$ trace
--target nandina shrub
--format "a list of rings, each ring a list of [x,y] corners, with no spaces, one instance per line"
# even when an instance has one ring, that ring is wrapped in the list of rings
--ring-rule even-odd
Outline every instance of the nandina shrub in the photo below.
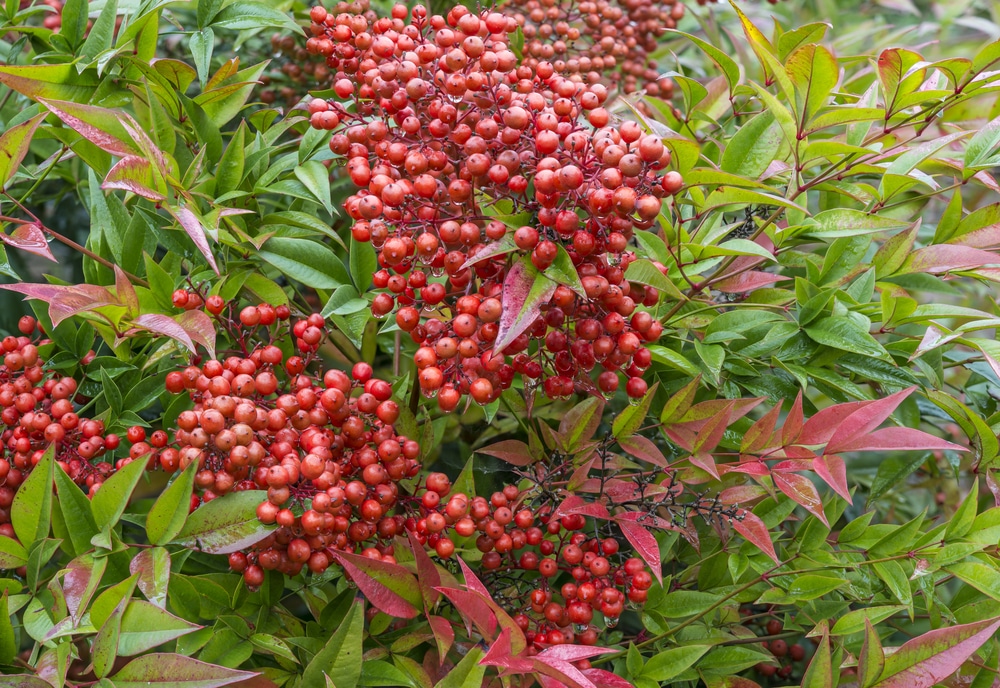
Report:
[[[989,287],[998,277],[995,80],[1000,48],[974,33],[988,23],[979,8],[942,10],[942,44],[927,45],[884,28],[907,15],[846,8],[831,31],[805,3],[568,2],[505,2],[492,7],[343,3],[282,11],[252,0],[224,4],[97,6],[76,2],[5,10],[10,65],[0,67],[0,218],[6,293],[26,297],[34,312],[10,299],[0,372],[0,601],[0,681],[13,685],[564,686],[993,684],[1000,650],[1000,568],[997,561],[997,321]],[[157,39],[167,19],[186,39]],[[59,276],[37,277],[46,258]]]

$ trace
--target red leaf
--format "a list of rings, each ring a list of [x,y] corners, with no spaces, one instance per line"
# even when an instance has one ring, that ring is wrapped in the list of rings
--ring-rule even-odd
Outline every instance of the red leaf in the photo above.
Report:
[[[46,100],[39,98],[37,100],[65,124],[102,150],[120,158],[133,156],[139,153],[133,142],[124,140],[129,138],[125,129],[121,124],[121,113],[94,106],[55,100]]]
[[[539,655],[532,658],[533,669],[540,674],[556,679],[559,683],[549,685],[554,686],[564,685],[573,688],[596,688],[578,668],[569,662]]]
[[[548,302],[558,286],[556,282],[546,277],[537,270],[527,256],[511,267],[504,281],[502,293],[502,312],[499,322],[498,334],[493,347],[495,353],[501,352],[517,337],[531,326],[540,315],[542,305]]]
[[[200,219],[196,214],[186,207],[167,204],[166,209],[177,221],[185,231],[208,262],[216,274],[220,274],[215,258],[209,246],[205,227]]]
[[[772,473],[772,477],[776,486],[784,493],[822,521],[825,525],[829,525],[822,506],[822,502],[814,484],[806,477],[792,473]]]
[[[781,405],[776,405],[749,428],[744,434],[741,444],[740,452],[749,454],[758,453],[775,446],[773,439],[777,420],[781,410]]]
[[[662,566],[658,543],[653,535],[643,526],[633,520],[622,518],[624,514],[615,519],[626,538],[636,551],[639,556],[647,563],[658,582],[662,585]]]
[[[42,113],[30,119],[15,126],[8,128],[0,137],[0,189],[3,189],[10,180],[16,173],[28,150],[35,131],[40,123],[45,119],[47,113]]]
[[[795,400],[785,419],[782,429],[782,444],[787,445],[797,441],[803,427],[802,393],[800,389]]]
[[[108,190],[119,189],[156,202],[164,200],[166,196],[160,191],[152,188],[156,183],[152,164],[144,158],[132,155],[123,158],[110,169],[100,189]]]
[[[826,448],[826,453],[837,453],[841,451],[840,446],[875,429],[891,415],[903,400],[917,388],[910,387],[887,397],[870,402],[863,407],[853,412],[839,424],[829,441]]]
[[[118,301],[106,288],[94,285],[56,285],[24,283],[0,285],[1,288],[20,293],[31,299],[40,300],[49,304],[49,315],[55,327],[67,318],[82,312],[109,305],[118,305]]]
[[[428,615],[427,619],[434,635],[438,650],[440,664],[444,662],[448,652],[454,643],[455,633],[450,621],[440,616],[432,615]]]
[[[504,628],[484,656],[480,659],[479,664],[485,666],[497,666],[518,673],[530,672],[533,667],[532,661],[514,655],[510,640],[510,630]]]
[[[462,558],[457,558],[463,574],[466,588],[482,595],[488,599],[492,600],[491,595],[486,587],[470,568],[469,568]]]
[[[7,245],[47,259],[54,262],[58,262],[51,251],[44,233],[37,223],[19,224],[9,235],[0,232],[0,240]]]
[[[142,329],[171,338],[181,343],[193,353],[196,353],[196,347],[187,331],[176,321],[167,315],[152,313],[140,315],[132,323]]]
[[[622,449],[632,456],[653,465],[663,468],[668,468],[669,464],[660,449],[650,440],[640,435],[632,435],[625,438],[619,438],[618,443]]]
[[[254,672],[240,671],[211,664],[178,654],[168,653],[153,653],[138,657],[127,664],[117,673],[110,677],[113,685],[125,688],[134,688],[159,685],[179,687],[196,685],[200,688],[216,688],[252,678],[258,674]]]
[[[459,612],[470,634],[472,624],[484,638],[490,638],[495,634],[498,623],[495,615],[483,595],[472,591],[443,587],[439,587],[435,589],[445,596]]]
[[[854,451],[920,450],[930,451],[937,450],[969,451],[968,449],[919,430],[903,427],[889,427],[867,433],[852,440],[840,445],[837,451],[841,452]]]
[[[387,615],[399,618],[415,618],[419,612],[417,606],[421,601],[415,578],[400,565],[343,552],[333,552],[333,556],[344,568],[371,604]]]
[[[766,495],[767,491],[762,487],[755,485],[741,485],[727,488],[719,494],[719,501],[724,504],[729,505],[751,502]]]
[[[817,475],[849,503],[853,503],[847,481],[845,462],[838,456],[832,455],[816,456],[813,460],[813,469]]]
[[[730,464],[723,466],[727,472],[736,472],[754,476],[764,476],[769,475],[771,471],[763,461],[751,460],[735,465]]]
[[[887,654],[881,680],[874,684],[873,688],[930,688],[957,671],[1000,627],[1000,617],[972,623],[934,630],[912,639],[904,644],[895,653]]]
[[[739,510],[738,518],[731,521],[733,528],[749,542],[753,544],[777,563],[781,563],[776,553],[767,528],[763,521],[758,516],[747,510]]]
[[[706,452],[697,452],[688,458],[691,464],[707,472],[716,479],[720,478],[718,470],[713,456]]]
[[[789,460],[780,461],[771,468],[772,472],[786,473],[812,470],[813,466],[811,460],[791,459]]]
[[[423,545],[421,545],[412,531],[407,530],[408,542],[414,555],[417,571],[417,580],[424,603],[425,611],[433,608],[440,596],[435,588],[442,585],[441,578],[436,566],[428,555]]]
[[[767,286],[776,282],[791,279],[787,277],[761,271],[750,270],[722,280],[715,284],[714,288],[726,293],[744,293],[752,291],[759,288]]]
[[[563,644],[549,647],[541,652],[538,656],[550,658],[554,658],[566,661],[575,661],[613,652],[615,651],[608,648],[570,644]]]
[[[557,507],[551,515],[552,519],[571,514],[580,514],[591,517],[605,519],[609,518],[609,513],[607,509],[603,504],[596,502],[589,502],[577,495],[570,495]]]
[[[605,670],[597,668],[584,669],[583,674],[599,688],[634,688],[634,685],[625,679]]]
[[[212,320],[207,314],[200,310],[190,310],[176,316],[176,320],[193,341],[204,346],[211,358],[215,358],[216,330]]]
[[[477,452],[498,458],[506,462],[516,466],[526,466],[534,462],[533,458],[530,454],[527,444],[518,440],[504,440],[476,450]]]

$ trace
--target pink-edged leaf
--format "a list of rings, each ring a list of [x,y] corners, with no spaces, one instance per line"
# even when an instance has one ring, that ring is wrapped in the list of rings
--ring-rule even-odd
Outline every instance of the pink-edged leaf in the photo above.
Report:
[[[796,398],[783,423],[781,436],[783,445],[788,445],[797,441],[801,432],[802,432],[804,419],[803,415],[802,394],[801,389],[797,394]]]
[[[156,189],[157,180],[153,173],[153,166],[147,159],[138,156],[130,155],[118,161],[107,174],[101,188],[105,190],[123,190],[156,202],[166,199],[165,189]]]
[[[732,403],[722,409],[705,423],[698,432],[692,447],[693,453],[710,452],[715,449],[729,425],[730,421],[730,414],[732,410]]]
[[[18,224],[9,235],[0,232],[0,240],[7,245],[47,259],[54,262],[58,262],[52,253],[45,235],[39,224],[35,223]]]
[[[549,658],[554,658],[566,661],[578,661],[578,660],[615,652],[615,651],[608,648],[570,644],[550,646],[537,655]]]
[[[556,658],[537,655],[531,659],[534,671],[539,674],[553,678],[561,684],[570,688],[596,688],[592,682],[572,663]]]
[[[443,662],[454,643],[455,633],[450,621],[444,617],[433,615],[428,615],[427,619],[433,633],[439,654],[440,662]]]
[[[141,329],[171,338],[179,342],[192,352],[196,354],[196,346],[183,326],[169,316],[155,313],[148,313],[140,316],[133,321],[133,325]]]
[[[218,688],[253,678],[257,672],[241,671],[207,663],[183,655],[170,653],[153,653],[138,657],[127,664],[118,672],[109,678],[116,688],[147,688],[155,686],[172,686],[176,688]]]
[[[794,501],[802,506],[826,525],[829,525],[823,509],[822,501],[814,484],[806,477],[793,473],[771,473],[775,486]]]
[[[106,567],[107,559],[103,558],[95,559],[91,554],[85,554],[74,559],[66,566],[63,581],[63,588],[67,609],[75,622],[82,618],[96,590]]]
[[[596,518],[606,519],[610,516],[607,509],[603,504],[596,502],[589,502],[577,495],[570,495],[552,512],[551,518],[558,518],[562,516],[573,514],[579,514]]]
[[[477,452],[498,458],[506,462],[516,466],[526,466],[534,462],[534,458],[530,455],[528,445],[518,440],[505,440],[477,449]]]
[[[26,283],[0,285],[1,288],[23,294],[26,298],[44,301],[49,304],[49,314],[55,327],[67,318],[82,312],[110,305],[120,305],[117,300],[106,288],[94,285],[57,285]]]
[[[33,674],[12,674],[3,676],[3,684],[4,688],[53,688],[53,684]]]
[[[838,404],[822,409],[806,421],[796,441],[804,445],[818,445],[828,442],[843,421],[856,411],[872,403],[871,401],[855,401]]]
[[[631,435],[631,436],[617,439],[620,447],[630,455],[643,461],[662,468],[668,468],[669,464],[662,452],[652,441],[647,438],[640,435]]]
[[[793,472],[807,471],[812,469],[813,465],[810,456],[810,460],[792,459],[781,461],[771,467],[772,472],[786,473]]]
[[[511,632],[505,627],[491,645],[485,655],[480,659],[479,664],[485,666],[494,666],[517,673],[530,672],[533,667],[531,660],[514,655],[511,643]]]
[[[724,504],[729,505],[751,502],[767,495],[767,491],[762,487],[755,485],[741,485],[724,489],[719,495],[719,501]]]
[[[581,672],[598,688],[635,688],[633,684],[625,679],[605,670],[592,667]]]
[[[492,599],[491,595],[488,589],[465,562],[462,558],[457,558],[464,578],[466,588],[482,595],[488,599]]]
[[[483,245],[476,250],[469,253],[467,259],[460,269],[465,269],[485,260],[505,255],[517,250],[517,247],[513,240],[513,235],[509,234],[498,241],[493,241]]]
[[[838,451],[842,452],[857,451],[919,450],[923,451],[940,450],[947,450],[967,452],[968,449],[925,432],[915,429],[903,427],[889,427],[870,432],[840,445]]]
[[[816,474],[838,494],[844,498],[849,504],[853,503],[847,481],[846,468],[844,461],[838,456],[832,455],[816,456],[812,462],[812,467]]]
[[[498,334],[493,347],[495,353],[502,352],[511,342],[532,325],[541,313],[541,306],[549,301],[558,286],[556,282],[541,274],[532,264],[529,258],[526,256],[511,267],[504,281],[502,293],[502,312],[499,322]]]
[[[740,510],[736,519],[731,520],[732,527],[749,542],[766,554],[777,563],[781,563],[775,551],[774,546],[767,528],[763,521],[749,510]]]
[[[1000,193],[1000,185],[992,175],[986,170],[980,170],[973,175],[971,179],[976,180],[984,186],[995,192]]]
[[[701,377],[699,374],[678,391],[668,400],[660,414],[660,419],[662,423],[667,424],[678,422],[685,417],[691,408],[700,385]]]
[[[447,598],[458,611],[460,616],[464,621],[468,631],[471,635],[473,624],[483,638],[492,638],[496,632],[498,622],[496,617],[483,595],[473,591],[442,587],[435,588]]]
[[[871,688],[930,688],[954,673],[985,643],[1000,629],[1000,617],[967,624],[954,626],[930,631],[907,642],[895,652],[886,654],[884,668],[879,681]]]
[[[498,604],[494,600],[486,587],[460,557],[459,562],[468,591],[483,600],[492,612],[493,621],[504,629],[509,629],[511,636],[511,643],[515,653],[521,652],[526,646],[526,640],[523,632],[510,615]]]
[[[417,571],[417,580],[423,600],[425,610],[431,610],[441,596],[435,588],[442,585],[440,574],[437,568],[426,552],[424,546],[420,544],[413,532],[408,530],[407,535],[410,548],[414,555]]]
[[[725,464],[724,468],[726,472],[736,472],[759,477],[769,475],[772,470],[762,461],[753,460],[744,462],[739,464]]]
[[[909,255],[896,274],[922,273],[939,274],[955,270],[973,269],[987,265],[995,265],[1000,264],[1000,256],[990,252],[966,246],[950,244],[938,244],[918,249]]]
[[[404,567],[392,563],[343,552],[333,552],[333,556],[344,568],[369,602],[380,611],[396,618],[415,618],[419,613],[418,607],[423,604],[415,578]]]
[[[7,129],[0,137],[0,189],[5,188],[10,179],[15,175],[29,148],[33,136],[38,126],[46,118],[46,113],[42,113],[26,121]]]
[[[102,150],[120,158],[137,155],[139,151],[122,125],[121,112],[94,106],[64,101],[39,99],[37,100],[65,124]]]
[[[138,297],[136,291],[123,270],[118,266],[114,265],[115,281],[115,292],[120,303],[126,307],[126,316],[133,317],[138,314],[140,310]]]
[[[200,310],[190,310],[176,316],[176,321],[188,334],[192,341],[205,347],[210,357],[215,359],[216,331],[212,318]]]
[[[781,411],[780,403],[774,407],[758,420],[745,432],[741,443],[740,452],[746,454],[758,453],[776,446],[774,439],[774,433],[777,421]]]
[[[188,235],[205,258],[216,274],[220,274],[215,258],[210,248],[205,228],[200,218],[192,211],[186,207],[167,204],[166,209],[177,221]]]
[[[839,453],[841,446],[874,430],[892,414],[902,401],[908,397],[916,388],[910,387],[894,394],[871,402],[853,412],[839,424],[827,445],[826,452],[831,453]]]
[[[662,565],[658,543],[653,535],[646,528],[635,521],[621,518],[615,519],[626,538],[636,551],[639,556],[644,560],[659,583],[662,584]]]
[[[694,466],[705,471],[716,479],[720,478],[719,471],[713,456],[706,452],[697,452],[688,457],[689,462]]]
[[[719,281],[713,287],[725,293],[746,293],[772,284],[781,281],[791,279],[788,277],[761,271],[749,270]]]
[[[563,415],[559,425],[559,431],[557,437],[561,438],[564,449],[570,452],[576,452],[582,443],[592,439],[601,422],[605,405],[603,399],[591,396],[576,405]]]

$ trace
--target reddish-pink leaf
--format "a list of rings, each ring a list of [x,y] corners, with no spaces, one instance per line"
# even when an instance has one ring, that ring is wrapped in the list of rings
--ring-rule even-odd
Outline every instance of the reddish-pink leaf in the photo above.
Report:
[[[730,505],[750,502],[760,498],[766,496],[767,492],[764,488],[756,485],[741,485],[724,489],[719,495],[719,501],[724,504]]]
[[[890,416],[904,399],[910,395],[916,388],[911,387],[886,397],[870,402],[853,412],[839,424],[829,441],[826,448],[826,453],[839,453],[841,446],[868,433],[876,428]]]
[[[176,316],[176,320],[189,336],[193,342],[203,345],[211,358],[215,358],[216,330],[211,318],[201,310],[190,310]]]
[[[504,440],[476,450],[477,452],[498,458],[506,462],[516,466],[526,466],[533,463],[534,459],[530,454],[527,444],[518,440]]]
[[[118,266],[114,265],[115,281],[115,292],[120,303],[126,307],[126,316],[133,317],[138,314],[140,310],[138,297],[134,288],[123,270]]]
[[[206,230],[201,220],[196,214],[186,207],[167,204],[166,209],[177,221],[188,235],[205,258],[216,274],[220,274],[215,258],[209,246]]]
[[[7,245],[47,259],[53,262],[57,262],[49,247],[45,234],[37,223],[18,224],[9,235],[0,232],[0,240]]]
[[[796,442],[803,428],[803,417],[802,392],[799,391],[794,402],[785,419],[782,429],[782,444],[787,445]]]
[[[42,113],[26,121],[7,129],[0,137],[0,189],[5,188],[10,179],[15,175],[29,148],[34,133],[38,126],[46,117],[46,113]]]
[[[105,190],[123,190],[156,202],[164,200],[167,196],[161,191],[153,188],[156,184],[156,179],[153,173],[153,166],[147,159],[138,156],[130,155],[123,158],[111,168],[100,187]]]
[[[689,460],[691,464],[705,471],[716,479],[721,478],[713,456],[706,452],[698,452],[690,456]]]
[[[633,684],[625,679],[605,670],[592,667],[581,672],[598,688],[635,688]]]
[[[713,286],[719,290],[726,293],[743,293],[750,292],[756,289],[767,286],[776,282],[791,279],[787,277],[761,271],[749,270],[738,274],[720,281]]]
[[[169,316],[155,313],[148,313],[138,317],[133,322],[138,328],[168,337],[179,342],[192,352],[196,354],[196,346],[183,326]]]
[[[455,635],[451,622],[443,617],[434,615],[428,615],[427,618],[435,639],[438,650],[439,658],[439,662],[443,664],[448,652],[454,643]]]
[[[140,152],[131,140],[121,122],[121,113],[116,111],[94,106],[64,101],[38,99],[36,99],[64,123],[99,148],[119,158],[136,155]]]
[[[653,465],[663,468],[667,468],[669,464],[662,452],[652,441],[640,435],[630,435],[632,436],[618,439],[618,443],[622,449],[632,456]]]
[[[555,510],[550,517],[554,518],[558,518],[562,516],[573,514],[579,514],[596,518],[606,519],[610,516],[607,509],[603,504],[596,502],[589,502],[577,495],[569,495]]]
[[[692,445],[692,450],[694,453],[705,452],[710,452],[715,449],[722,437],[730,422],[730,414],[732,410],[732,401],[730,404],[723,408],[716,414],[715,414],[701,427]]]
[[[675,393],[667,402],[661,412],[660,418],[661,422],[668,424],[680,421],[689,411],[699,388],[701,377],[699,374],[687,384]]]
[[[812,470],[813,465],[811,461],[812,460],[790,459],[788,460],[780,461],[771,467],[772,472],[786,473]]]
[[[407,530],[408,542],[414,555],[417,571],[417,578],[426,611],[433,608],[440,596],[435,588],[442,585],[441,578],[437,568],[428,555],[423,545],[421,545],[412,531]]]
[[[781,563],[775,552],[774,546],[767,528],[763,521],[750,511],[741,509],[737,517],[731,521],[733,528],[749,542],[766,554],[777,563]]]
[[[849,503],[853,503],[847,480],[845,462],[837,455],[824,455],[813,458],[812,466],[817,475]]]
[[[794,473],[771,473],[776,487],[822,521],[826,525],[828,525],[821,499],[815,486],[808,478]]]
[[[635,521],[619,517],[616,521],[625,537],[650,568],[657,581],[662,584],[662,567],[659,546],[654,536],[646,528]]]
[[[897,274],[920,273],[939,274],[955,270],[974,269],[982,266],[1000,264],[1000,257],[993,253],[972,247],[949,244],[939,244],[918,249],[907,257]]]
[[[781,405],[776,405],[749,428],[744,434],[740,449],[741,453],[751,454],[758,453],[776,446],[773,438],[777,420],[781,411]]]
[[[549,647],[541,652],[538,656],[549,657],[567,661],[576,661],[600,655],[614,652],[614,650],[601,647],[570,644],[564,644]]]
[[[492,638],[496,632],[498,622],[496,617],[483,595],[472,591],[443,587],[439,587],[435,589],[445,596],[458,611],[471,635],[472,624],[484,638]]]
[[[62,286],[57,285],[26,283],[0,285],[1,288],[20,293],[31,299],[40,300],[49,304],[49,314],[55,327],[67,318],[82,312],[109,305],[118,305],[118,301],[106,288],[87,284]]]
[[[985,643],[1000,629],[1000,617],[987,620],[930,631],[907,642],[895,652],[887,654],[881,678],[872,688],[930,688],[954,673]]]
[[[533,670],[539,674],[553,678],[558,682],[549,686],[566,686],[570,688],[595,688],[594,684],[572,663],[559,659],[538,655],[532,658]]]
[[[723,467],[726,472],[736,472],[754,476],[765,476],[770,474],[770,468],[762,461],[753,460],[744,462],[739,464],[726,464]]]
[[[511,644],[511,634],[509,629],[504,628],[485,654],[478,663],[484,666],[496,666],[517,673],[530,672],[533,667],[531,660],[514,655]]]
[[[838,452],[857,451],[919,450],[924,451],[941,450],[964,451],[970,451],[959,445],[947,441],[925,432],[915,429],[903,427],[889,427],[869,432],[839,445]]]
[[[399,618],[414,618],[419,614],[418,607],[422,601],[416,581],[408,571],[399,565],[358,555],[334,551],[333,556],[343,567],[371,604],[387,615]]]
[[[502,313],[499,322],[498,334],[493,346],[494,352],[500,352],[534,323],[541,313],[541,306],[549,301],[556,289],[557,283],[540,273],[526,256],[511,267],[504,281],[502,293]]]
[[[138,657],[127,664],[118,672],[110,677],[111,682],[118,688],[137,688],[161,685],[182,688],[189,686],[193,688],[216,688],[252,678],[258,674],[254,672],[240,671],[204,662],[178,654],[166,653],[153,653]]]
[[[487,588],[464,561],[462,558],[457,558],[464,578],[466,588],[482,595],[488,599],[492,600],[491,594]]]

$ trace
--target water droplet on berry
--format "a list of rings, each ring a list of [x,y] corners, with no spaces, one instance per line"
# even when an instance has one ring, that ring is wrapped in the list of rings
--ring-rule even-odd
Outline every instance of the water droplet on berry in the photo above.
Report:
[[[642,401],[642,397],[636,397],[638,398],[630,397],[629,396],[628,402],[630,406],[638,406]]]
[[[425,398],[432,399],[436,398],[438,394],[439,389],[427,389],[421,388],[421,393]]]
[[[619,617],[614,617],[608,616],[610,617],[605,617],[605,622],[606,628],[611,629],[616,627],[619,621]]]
[[[579,635],[585,633],[589,628],[589,624],[574,624],[573,628],[575,633]]]
[[[611,391],[609,392],[602,392],[602,396],[607,400],[612,400],[616,395],[616,391]]]

